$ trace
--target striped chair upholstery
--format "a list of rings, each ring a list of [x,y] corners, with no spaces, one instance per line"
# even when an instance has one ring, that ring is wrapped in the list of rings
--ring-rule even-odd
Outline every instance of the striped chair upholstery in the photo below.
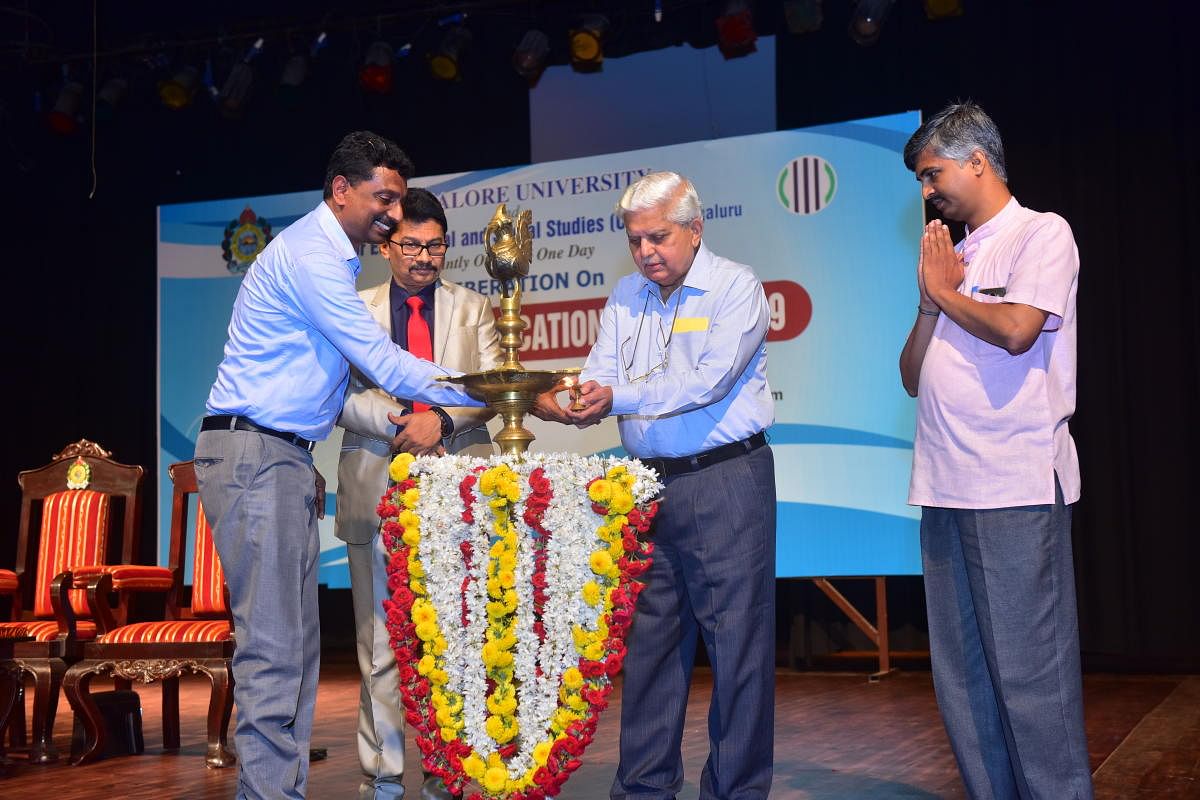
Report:
[[[83,658],[65,672],[62,685],[84,728],[84,744],[74,763],[84,765],[102,756],[107,736],[106,722],[89,689],[93,677],[104,674],[147,682],[146,672],[135,665],[152,660],[163,674],[149,678],[163,683],[163,748],[176,750],[180,745],[178,687],[181,673],[192,672],[205,674],[213,684],[209,702],[206,765],[217,768],[235,765],[236,757],[227,747],[227,731],[233,705],[232,659],[236,642],[226,597],[224,574],[199,494],[193,464],[189,461],[170,465],[168,471],[174,484],[170,529],[169,568],[96,568],[77,572],[90,574],[87,584],[95,597],[109,585],[122,597],[145,589],[165,589],[165,614],[162,620],[130,623],[107,629],[83,647]],[[191,606],[185,603],[188,593],[183,582],[186,562],[190,557],[192,569]]]
[[[53,619],[54,613],[50,596],[50,583],[57,574],[79,565],[99,564],[105,560],[109,523],[110,497],[104,493],[85,489],[81,490],[66,490],[49,495],[44,498],[33,612],[36,619]],[[90,615],[85,591],[75,590],[70,593],[71,603],[77,616],[87,619]]]
[[[100,638],[102,644],[169,644],[225,641],[231,638],[231,626],[228,620],[228,609],[225,599],[224,575],[202,504],[197,499],[194,532],[192,615],[196,618],[135,623],[119,627]],[[129,582],[137,579],[121,577],[122,570],[104,570],[113,573],[114,588],[119,588],[118,581],[128,588],[141,588]],[[148,575],[145,579],[158,580],[155,576]]]
[[[49,642],[54,640],[59,636],[58,623],[54,620],[31,620],[18,622],[0,622],[0,639],[32,637],[33,641],[42,642]],[[95,638],[97,631],[95,623],[90,620],[78,620],[76,630],[78,640],[90,640]]]
[[[0,595],[14,593],[18,587],[18,578],[15,572],[5,569],[0,569]]]

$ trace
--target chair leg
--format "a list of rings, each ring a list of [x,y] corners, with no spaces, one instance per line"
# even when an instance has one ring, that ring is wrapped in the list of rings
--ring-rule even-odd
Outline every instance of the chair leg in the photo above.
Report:
[[[15,706],[21,684],[21,673],[19,668],[12,662],[0,664],[0,767],[9,763],[5,746],[5,734],[10,723],[10,716]]]
[[[233,681],[229,659],[205,662],[205,669],[212,684],[207,725],[208,741],[207,745],[206,764],[209,768],[222,768],[236,765],[236,756],[227,747],[227,731],[233,705]]]
[[[66,667],[63,659],[51,658],[43,661],[34,662],[30,667],[35,679],[35,690],[33,714],[33,740],[30,752],[30,762],[40,764],[57,762],[58,754],[53,742],[53,732],[60,687]]]
[[[16,676],[16,692],[7,730],[11,747],[15,749],[20,749],[27,746],[27,722],[25,710],[25,692],[23,678],[19,669]],[[0,735],[4,733],[4,728],[0,728]]]
[[[72,764],[77,765],[87,764],[98,759],[106,747],[107,727],[97,705],[90,693],[90,682],[97,674],[95,670],[96,662],[82,661],[73,666],[66,672],[63,683],[63,690],[72,708],[82,723],[85,733],[85,744],[81,754]]]
[[[162,708],[163,748],[169,750],[176,750],[180,748],[179,684],[179,677],[170,677],[162,679]]]

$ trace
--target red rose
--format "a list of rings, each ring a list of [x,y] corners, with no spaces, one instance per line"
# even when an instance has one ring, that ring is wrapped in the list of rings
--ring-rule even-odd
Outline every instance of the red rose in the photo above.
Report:
[[[406,683],[410,683],[415,680],[417,673],[409,663],[402,663],[399,669],[399,677],[402,682]],[[403,661],[400,658],[398,652],[397,657],[398,662]]]
[[[534,774],[534,782],[540,786],[544,786],[550,783],[552,779],[552,776],[549,770],[545,767],[539,767]]]
[[[518,748],[516,743],[512,742],[501,747],[497,751],[503,759],[511,759],[516,753]]]
[[[604,664],[600,662],[585,660],[581,660],[579,668],[584,677],[593,678],[598,678],[605,674]]]
[[[422,718],[419,714],[414,711],[406,711],[405,717],[409,725],[411,725],[419,729],[423,729]]]

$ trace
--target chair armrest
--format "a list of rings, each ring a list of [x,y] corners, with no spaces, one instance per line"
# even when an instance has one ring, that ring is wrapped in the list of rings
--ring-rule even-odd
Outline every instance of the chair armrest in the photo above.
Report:
[[[73,567],[71,571],[75,577],[74,589],[86,589],[93,579],[106,573],[112,577],[111,589],[115,591],[167,591],[173,586],[173,573],[169,568],[156,566],[124,564],[120,565],[90,565]]]
[[[76,613],[70,601],[69,593],[73,585],[73,577],[71,572],[65,571],[58,574],[52,579],[50,590],[50,598],[53,611],[58,627],[58,634],[57,639],[65,639],[73,641],[77,638],[76,619]]]
[[[0,595],[10,595],[16,592],[19,585],[19,580],[17,574],[10,570],[4,569],[0,569]]]

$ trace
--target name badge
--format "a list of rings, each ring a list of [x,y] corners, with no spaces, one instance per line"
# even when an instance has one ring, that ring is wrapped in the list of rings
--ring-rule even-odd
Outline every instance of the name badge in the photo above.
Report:
[[[709,326],[709,317],[681,317],[676,319],[671,333],[684,333],[706,331]]]

